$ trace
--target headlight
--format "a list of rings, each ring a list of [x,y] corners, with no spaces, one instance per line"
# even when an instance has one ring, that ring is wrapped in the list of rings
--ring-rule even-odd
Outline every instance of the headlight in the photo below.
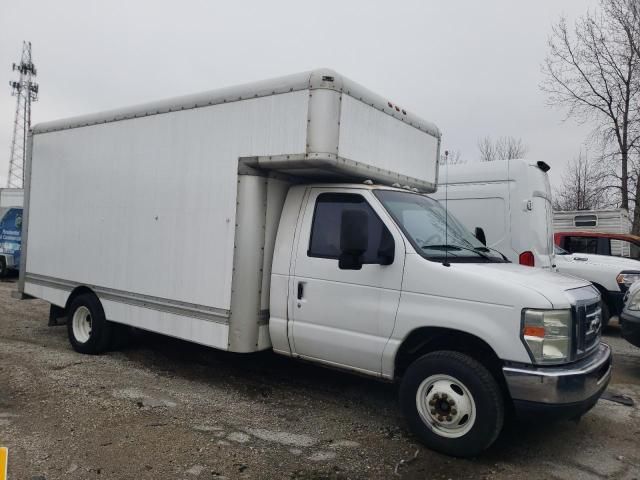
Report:
[[[632,284],[640,279],[640,272],[636,271],[621,271],[616,278],[618,284],[621,291],[626,291]]]
[[[625,307],[628,310],[635,311],[639,311],[640,309],[640,289],[636,289],[636,291],[626,300]]]
[[[535,363],[562,363],[570,360],[571,348],[571,329],[572,319],[570,310],[536,310],[528,309],[523,311],[523,324],[522,329],[523,339]]]

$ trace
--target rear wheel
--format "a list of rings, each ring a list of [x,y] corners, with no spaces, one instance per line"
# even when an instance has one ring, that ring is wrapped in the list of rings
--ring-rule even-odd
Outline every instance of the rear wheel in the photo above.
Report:
[[[425,355],[414,362],[408,369],[402,381],[400,392],[401,406],[411,429],[429,448],[446,454],[463,457],[477,455],[493,443],[501,431],[504,420],[504,401],[500,387],[489,371],[481,364],[474,359],[462,353],[450,351],[439,351]]]
[[[92,294],[82,294],[75,298],[71,303],[68,314],[67,327],[69,340],[73,348],[79,353],[92,354],[98,354],[103,352],[108,348],[111,336],[112,327],[111,323],[107,321],[101,304],[98,298]]]

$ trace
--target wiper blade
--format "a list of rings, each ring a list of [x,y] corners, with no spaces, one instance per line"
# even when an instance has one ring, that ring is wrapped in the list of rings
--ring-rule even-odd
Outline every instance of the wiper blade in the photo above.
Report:
[[[446,250],[460,250],[465,248],[467,247],[460,247],[456,245],[446,244],[435,244],[433,245],[424,245],[420,247],[423,249]]]
[[[509,262],[508,258],[502,253],[499,251],[489,247],[484,246],[480,247],[474,247],[474,250],[486,252],[494,252],[498,254],[507,262]]]
[[[479,251],[475,248],[472,248],[459,245],[445,244],[440,244],[438,245],[425,245],[421,246],[422,249],[426,249],[443,250],[447,251],[450,250],[464,250],[469,251],[478,255],[481,257],[491,261],[495,260],[493,258]]]

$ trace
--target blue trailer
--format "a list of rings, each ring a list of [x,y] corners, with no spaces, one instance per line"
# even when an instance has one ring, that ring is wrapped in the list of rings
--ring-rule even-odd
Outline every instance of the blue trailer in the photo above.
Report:
[[[0,209],[0,278],[4,278],[12,272],[19,271],[21,250],[21,237],[23,209],[16,207],[5,209]]]

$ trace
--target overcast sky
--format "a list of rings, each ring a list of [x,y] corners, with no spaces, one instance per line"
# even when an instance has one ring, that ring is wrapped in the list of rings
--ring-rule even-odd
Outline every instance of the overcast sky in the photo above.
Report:
[[[15,101],[10,95],[11,64],[19,60],[22,40],[31,40],[40,86],[40,100],[33,106],[33,123],[55,119],[323,67],[332,68],[424,118],[436,123],[443,133],[443,147],[458,151],[470,162],[478,159],[477,141],[480,137],[509,135],[522,138],[529,149],[529,157],[550,163],[552,183],[557,184],[567,161],[578,154],[591,128],[564,120],[565,112],[546,106],[546,96],[539,90],[540,66],[548,49],[546,43],[552,24],[563,14],[572,19],[597,5],[595,0],[371,1],[213,1],[121,1],[4,1],[0,2],[0,87],[0,177],[6,178]]]

